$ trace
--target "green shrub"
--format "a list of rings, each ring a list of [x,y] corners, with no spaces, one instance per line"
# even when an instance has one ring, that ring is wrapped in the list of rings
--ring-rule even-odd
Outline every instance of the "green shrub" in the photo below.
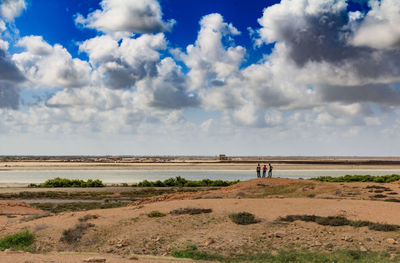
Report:
[[[363,252],[356,250],[338,250],[333,252],[325,253],[320,251],[300,250],[281,250],[274,254],[268,252],[255,254],[235,254],[225,257],[221,255],[211,254],[197,250],[186,249],[182,250],[173,249],[172,256],[182,258],[191,258],[197,260],[205,260],[232,263],[240,263],[245,262],[258,263],[262,263],[266,262],[271,263],[302,263],[306,262],[321,263],[344,262],[374,263],[377,262],[399,262],[399,257],[398,256],[392,259],[390,258],[390,254],[385,252]]]
[[[338,226],[350,225],[349,224],[349,220],[346,219],[346,218],[338,216],[329,216],[327,217],[316,217],[315,222],[321,225]]]
[[[193,208],[180,208],[171,211],[170,214],[175,215],[187,214],[192,215],[206,213],[211,213],[212,209]]]
[[[33,243],[35,238],[34,234],[27,230],[26,230],[12,234],[6,235],[0,239],[0,251],[11,248],[16,250],[20,250],[29,251],[30,247]]]
[[[387,232],[392,231],[396,231],[399,227],[400,226],[388,224],[370,223],[368,227],[370,230],[383,231]]]
[[[199,251],[196,244],[192,243],[187,243],[187,248],[183,250],[179,250],[175,248],[172,250],[171,254],[173,257],[182,258],[190,258],[196,260],[220,261],[222,261],[224,258],[221,256],[201,251]]]
[[[233,213],[229,215],[230,219],[235,223],[241,225],[245,225],[254,224],[259,222],[259,220],[256,220],[254,215],[250,213],[246,212],[241,212],[237,213]]]
[[[135,186],[140,187],[211,187],[209,186],[222,187],[229,186],[237,183],[241,181],[238,180],[234,181],[212,180],[208,179],[204,179],[200,181],[194,181],[188,180],[179,176],[178,177],[172,178],[167,179],[163,181],[158,180],[153,182],[146,180],[142,181],[135,185]]]
[[[95,202],[72,202],[70,203],[31,203],[31,205],[36,207],[42,210],[47,211],[53,213],[57,213],[69,211],[80,211],[84,210],[103,209],[114,208],[126,206],[130,203],[128,202],[111,202],[107,203]]]
[[[86,181],[82,180],[61,178],[57,177],[57,178],[47,180],[43,183],[36,185],[38,184],[31,184],[27,187],[38,187],[47,188],[66,187],[104,187],[105,185],[99,180],[94,180],[90,179]]]
[[[375,223],[367,221],[362,221],[358,220],[354,221],[349,220],[343,217],[336,216],[332,216],[324,217],[312,215],[287,215],[289,216],[279,218],[278,221],[293,222],[297,220],[309,222],[313,222],[317,223],[321,225],[338,226],[342,226],[347,225],[355,227],[363,227],[368,226],[369,230],[384,231],[395,231],[400,228],[400,226],[396,225],[386,224]]]
[[[167,215],[158,211],[153,211],[147,214],[148,217],[163,217]]]
[[[381,176],[361,175],[347,175],[338,177],[324,176],[313,178],[311,178],[311,180],[328,182],[371,182],[384,183],[388,183],[400,180],[400,175],[394,174],[390,175]]]
[[[368,221],[356,220],[354,221],[349,221],[349,225],[355,227],[363,227],[368,226],[372,223]]]
[[[297,220],[301,221],[310,222],[315,222],[317,217],[318,216],[312,215],[286,215],[288,216],[279,219],[280,221],[293,222]]]

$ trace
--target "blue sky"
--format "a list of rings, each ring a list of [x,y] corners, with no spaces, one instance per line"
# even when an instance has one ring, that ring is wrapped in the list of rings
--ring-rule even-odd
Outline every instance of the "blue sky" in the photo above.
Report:
[[[86,1],[2,0],[0,6],[0,154],[179,154],[212,155],[223,153],[234,155],[399,155],[400,151],[392,146],[399,142],[400,116],[400,54],[400,3],[395,0],[310,0],[254,1],[114,0]]]

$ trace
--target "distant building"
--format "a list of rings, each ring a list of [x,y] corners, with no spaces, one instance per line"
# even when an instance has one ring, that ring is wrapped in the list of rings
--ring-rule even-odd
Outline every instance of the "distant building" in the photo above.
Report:
[[[219,160],[228,160],[228,157],[224,154],[220,154],[219,156]]]

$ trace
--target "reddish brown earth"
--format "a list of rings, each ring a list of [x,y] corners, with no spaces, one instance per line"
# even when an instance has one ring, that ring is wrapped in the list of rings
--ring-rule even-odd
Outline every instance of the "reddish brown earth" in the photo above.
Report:
[[[21,222],[21,216],[7,219],[7,224],[2,224],[0,235],[16,232],[26,228],[35,233],[36,237],[34,248],[39,254],[14,254],[15,262],[22,262],[28,255],[33,262],[79,262],[88,257],[87,252],[98,253],[107,258],[107,262],[126,262],[128,255],[152,255],[165,256],[170,254],[173,248],[184,249],[189,242],[197,244],[199,250],[226,255],[238,253],[255,253],[285,249],[308,249],[328,252],[343,249],[353,249],[365,251],[387,251],[393,255],[400,254],[400,231],[385,232],[370,230],[366,227],[355,228],[350,226],[324,226],[311,222],[296,221],[291,223],[277,222],[277,218],[295,214],[302,214],[324,216],[343,216],[352,220],[362,220],[400,225],[400,202],[384,202],[380,199],[398,198],[400,191],[400,183],[381,184],[367,183],[324,183],[305,180],[275,179],[255,179],[218,190],[190,193],[169,194],[146,199],[133,203],[129,207],[56,214],[25,222]],[[72,244],[67,244],[60,240],[64,230],[75,226],[84,215],[94,215],[87,222],[93,224],[84,234],[80,240]],[[229,219],[229,214],[242,211],[251,212],[261,221],[257,224],[247,225],[236,225]],[[187,207],[212,209],[212,213],[195,215],[176,215],[168,214],[173,210]],[[148,213],[155,210],[165,213],[166,217],[154,218],[147,217]],[[380,193],[385,198],[376,198],[376,189],[370,186],[383,186],[389,189]],[[18,212],[33,212],[31,207],[20,204]],[[2,260],[11,257],[3,252],[0,256],[0,262],[11,262]],[[77,252],[85,254],[73,255],[61,255],[60,252]],[[3,206],[13,210],[14,206]],[[152,260],[147,257],[139,260]]]

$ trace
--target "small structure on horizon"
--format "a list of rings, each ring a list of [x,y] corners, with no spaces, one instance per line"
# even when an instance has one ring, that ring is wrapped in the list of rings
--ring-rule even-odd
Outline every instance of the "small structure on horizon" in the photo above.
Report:
[[[219,160],[228,160],[228,157],[224,154],[220,154],[219,156]]]

